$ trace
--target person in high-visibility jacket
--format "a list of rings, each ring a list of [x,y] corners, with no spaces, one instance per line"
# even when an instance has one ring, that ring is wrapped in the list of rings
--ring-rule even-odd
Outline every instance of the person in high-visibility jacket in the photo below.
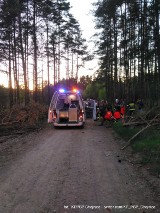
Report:
[[[109,121],[111,121],[113,118],[113,114],[111,110],[110,109],[106,112],[105,117],[105,119]]]
[[[135,110],[135,105],[134,101],[132,101],[128,104],[129,110],[129,115],[132,116],[134,114]]]

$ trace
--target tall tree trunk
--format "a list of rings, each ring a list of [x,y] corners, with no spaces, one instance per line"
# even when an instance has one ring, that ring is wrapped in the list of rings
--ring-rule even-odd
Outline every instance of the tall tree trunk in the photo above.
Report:
[[[76,62],[76,80],[78,83],[78,76],[79,72],[78,74],[79,70],[79,59],[78,54],[77,52],[77,56],[76,59],[77,57]]]
[[[72,54],[71,63],[72,67],[71,65],[71,78],[75,77],[73,75],[74,70],[73,72],[74,67],[73,69],[74,63],[74,59],[73,52],[70,54]]]
[[[46,30],[47,36],[47,40],[46,44],[47,42],[47,48],[46,46],[47,50],[47,68],[48,82],[48,105],[50,102],[50,76],[49,61],[49,32],[48,23],[46,24],[47,28]]]
[[[118,95],[118,81],[117,76],[118,72],[117,65],[118,67],[117,62],[117,20],[116,15],[118,14],[115,14],[113,19],[114,33],[114,100]]]
[[[18,81],[19,79],[17,65],[17,52],[16,47],[17,49],[16,36],[16,31],[15,20],[14,22],[14,71],[15,85],[16,96],[15,100],[16,98],[16,103],[18,104],[20,103],[19,90],[19,81]]]
[[[61,43],[60,36],[59,34],[58,48],[58,57],[57,64],[58,62],[57,73],[57,80],[59,83],[60,79],[60,68],[61,54]],[[60,25],[57,27],[59,28],[58,31],[60,31]]]
[[[34,83],[34,99],[36,103],[38,100],[38,81],[37,66],[37,42],[36,27],[36,22],[37,6],[37,2],[38,1],[34,0],[33,9],[33,37],[34,53],[34,77],[33,75]]]
[[[125,91],[127,100],[129,100],[130,97],[129,92],[129,72],[128,63],[128,59],[127,44],[128,44],[127,41],[127,4],[125,1],[125,10],[124,25],[124,42],[125,40],[124,47],[124,61],[125,77],[125,83],[126,81],[125,86]]]
[[[25,105],[27,105],[29,101],[28,98],[28,91],[27,78],[26,67],[25,54],[23,45],[22,30],[21,14],[19,13],[18,19],[19,21],[19,33],[20,45],[20,49],[22,60],[23,73],[24,79],[25,96]]]
[[[13,105],[13,95],[12,80],[12,76],[11,61],[11,29],[9,32],[9,59],[8,57],[9,65],[9,101],[10,109]]]
[[[53,61],[54,65],[53,63],[53,70],[54,68],[53,72],[54,72],[53,76],[54,80],[53,78],[54,84],[55,86],[56,82],[56,45],[54,39],[53,40],[53,45],[52,43],[53,51],[53,55],[54,63]]]
[[[157,97],[156,96],[157,104],[158,105],[160,101],[160,95],[159,97],[160,91],[160,14],[159,16],[160,10],[160,4],[159,0],[155,0],[155,41],[156,55],[155,59],[156,63],[155,61],[157,68],[157,86],[156,90],[158,91],[156,91]]]

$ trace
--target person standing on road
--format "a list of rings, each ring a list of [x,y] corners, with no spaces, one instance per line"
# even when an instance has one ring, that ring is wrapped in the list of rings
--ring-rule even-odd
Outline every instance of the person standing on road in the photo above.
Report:
[[[98,99],[96,106],[96,120],[100,119],[100,101]]]
[[[100,112],[101,122],[100,126],[103,126],[105,119],[105,115],[107,107],[107,101],[102,100],[99,107]]]

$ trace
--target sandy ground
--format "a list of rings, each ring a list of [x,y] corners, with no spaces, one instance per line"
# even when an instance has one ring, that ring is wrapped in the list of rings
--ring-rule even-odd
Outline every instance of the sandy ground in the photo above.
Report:
[[[113,132],[110,128],[106,128],[102,126],[97,126],[97,123],[88,119],[84,129],[72,128],[54,129],[51,125],[39,131],[23,135],[1,140],[0,147],[0,213],[62,213],[77,212],[92,213],[114,212],[137,213],[160,212],[160,188],[158,188],[159,179],[153,181],[143,170],[139,168],[129,160],[129,154],[127,150],[123,151],[119,148],[124,144]]]

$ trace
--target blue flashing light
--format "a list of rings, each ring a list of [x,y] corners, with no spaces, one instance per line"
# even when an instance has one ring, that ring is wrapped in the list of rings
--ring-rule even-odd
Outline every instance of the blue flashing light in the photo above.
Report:
[[[64,93],[66,91],[63,89],[59,89],[60,94],[61,93]]]

